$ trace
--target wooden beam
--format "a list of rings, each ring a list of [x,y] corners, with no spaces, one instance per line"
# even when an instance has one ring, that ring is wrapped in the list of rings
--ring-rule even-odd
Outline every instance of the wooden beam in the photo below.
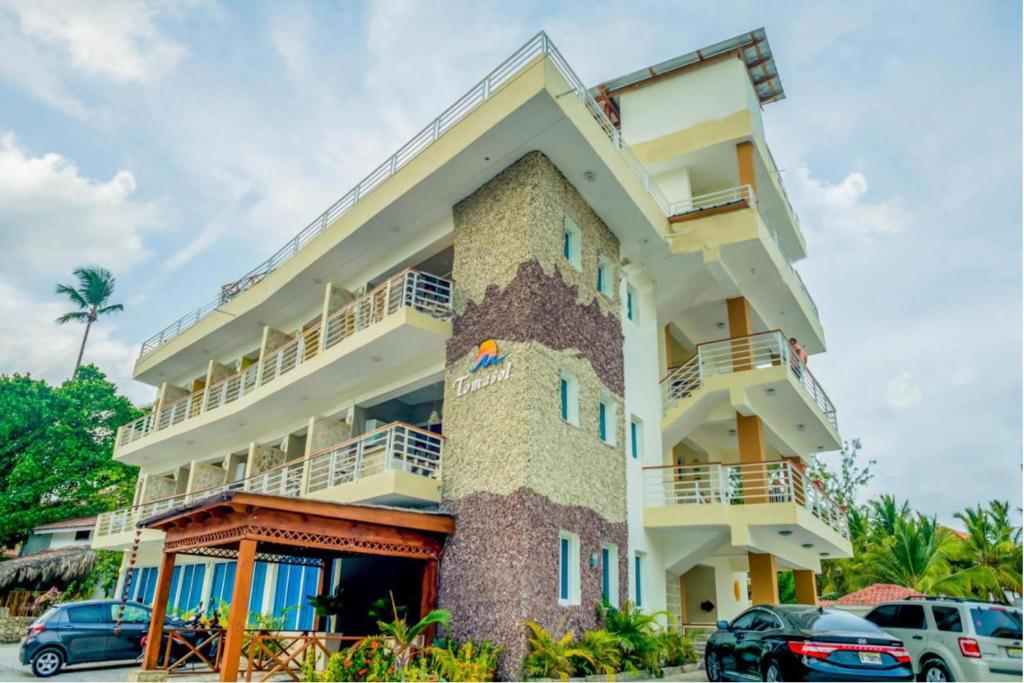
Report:
[[[245,539],[239,543],[238,554],[232,600],[227,623],[223,659],[222,657],[219,681],[237,682],[239,664],[247,620],[257,544],[255,540]]]
[[[153,670],[157,668],[162,641],[164,623],[166,616],[176,555],[172,552],[164,552],[158,575],[154,596],[146,646],[142,669],[147,670]]]
[[[424,562],[421,587],[420,612],[420,618],[425,617],[431,610],[436,609],[438,589],[437,585],[438,577],[438,560],[432,559]],[[429,645],[433,640],[435,628],[430,625],[424,635],[425,645]]]

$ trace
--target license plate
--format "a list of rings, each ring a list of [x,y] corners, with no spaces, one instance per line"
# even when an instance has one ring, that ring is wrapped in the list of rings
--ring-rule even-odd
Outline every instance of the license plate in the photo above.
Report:
[[[1024,650],[1020,647],[1008,647],[1007,650],[1008,655],[1012,657],[1021,657]]]
[[[881,654],[872,652],[859,652],[859,661],[863,664],[870,664],[879,665],[882,663]]]

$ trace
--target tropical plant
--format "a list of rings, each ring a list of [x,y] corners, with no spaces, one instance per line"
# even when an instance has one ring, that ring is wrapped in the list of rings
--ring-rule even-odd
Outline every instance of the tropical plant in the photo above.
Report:
[[[941,594],[953,596],[967,596],[971,581],[963,571],[955,571],[949,562],[954,550],[955,537],[946,529],[939,526],[935,519],[919,515],[915,518],[895,520],[891,537],[872,544],[859,560],[860,575],[865,583],[890,583],[908,587],[925,594]]]
[[[665,611],[646,613],[627,600],[621,610],[612,606],[602,605],[597,606],[599,618],[606,630],[617,639],[625,670],[633,672],[644,670],[659,676],[661,672],[661,665],[658,638],[661,628],[659,619],[669,619],[669,613]]]
[[[340,584],[331,594],[323,596],[309,596],[307,599],[308,604],[313,607],[316,614],[322,617],[340,614],[343,607],[342,592],[343,594],[343,588]]]
[[[896,532],[898,524],[912,518],[913,514],[908,501],[898,503],[893,495],[883,494],[879,498],[869,501],[869,515],[871,523],[870,532],[871,536],[870,540],[883,540],[893,536]]]
[[[494,681],[498,660],[502,652],[502,648],[495,648],[489,640],[479,645],[470,640],[460,644],[449,639],[443,646],[430,647],[429,656],[413,662],[412,668],[419,674],[424,674],[424,668],[443,679],[450,681]],[[408,674],[410,666],[406,668],[405,681],[411,680]],[[420,678],[417,680],[436,680],[438,679]]]
[[[680,666],[699,661],[699,655],[691,638],[676,628],[667,628],[658,633],[658,643],[662,658],[662,666]]]
[[[79,310],[67,312],[55,319],[58,324],[65,324],[71,322],[84,322],[86,325],[72,377],[77,373],[82,361],[84,350],[91,326],[100,316],[123,310],[122,304],[109,304],[108,302],[114,291],[115,277],[108,271],[100,267],[79,267],[72,272],[78,279],[78,286],[60,284],[56,285],[56,293],[65,295]]]
[[[381,637],[369,637],[361,640],[347,650],[331,655],[323,672],[317,675],[315,667],[308,657],[303,663],[302,671],[304,680],[316,682],[357,681],[401,681],[403,669],[397,665],[393,652]]]
[[[536,622],[528,620],[524,623],[530,632],[528,636],[528,650],[524,665],[524,672],[527,678],[559,678],[566,681],[575,671],[575,662],[582,660],[592,662],[592,657],[590,653],[574,644],[574,631],[569,631],[557,639],[546,629]]]
[[[1009,503],[991,501],[987,509],[978,504],[975,508],[969,508],[953,515],[965,525],[966,537],[958,546],[954,557],[968,567],[965,571],[972,585],[972,592],[981,597],[1008,603],[1007,594],[1018,595],[1022,589],[1021,560],[1022,552],[1019,530],[1009,524]]]
[[[817,458],[812,458],[808,473],[810,479],[821,481],[827,494],[840,505],[849,508],[855,507],[859,491],[869,483],[874,476],[872,468],[877,462],[869,459],[864,465],[860,464],[861,439],[853,439],[844,443],[839,458],[838,468],[827,466]],[[831,462],[836,460],[830,457]]]
[[[414,624],[410,626],[403,617],[400,616],[392,594],[391,598],[393,617],[391,622],[378,621],[378,626],[382,635],[391,639],[390,648],[393,654],[395,663],[399,669],[403,669],[408,665],[416,639],[430,627],[434,625],[449,627],[451,615],[447,610],[436,609],[431,611]]]
[[[622,659],[618,638],[604,629],[586,631],[575,644],[575,647],[589,654],[589,657],[573,657],[573,662],[575,673],[585,675],[606,674],[610,676],[619,671]]]
[[[87,576],[69,585],[64,595],[64,599],[91,599],[98,590],[105,597],[113,595],[117,582],[123,555],[122,551],[106,550],[94,550],[96,558],[92,568]]]

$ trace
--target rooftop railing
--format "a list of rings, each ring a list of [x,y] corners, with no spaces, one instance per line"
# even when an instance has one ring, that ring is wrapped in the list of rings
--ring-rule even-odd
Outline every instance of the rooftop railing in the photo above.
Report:
[[[238,481],[168,497],[101,514],[97,518],[95,536],[104,536],[134,530],[138,521],[184,507],[227,491],[238,491],[298,498],[345,483],[356,481],[386,470],[402,471],[436,480],[440,480],[444,441],[444,436],[401,422],[394,423],[340,442],[303,458],[299,458]]]
[[[679,401],[688,397],[703,387],[707,377],[775,366],[787,366],[792,375],[808,394],[829,423],[838,430],[835,407],[819,383],[801,359],[796,354],[783,334],[778,330],[699,344],[696,355],[681,366],[675,369],[661,381],[663,409],[665,413]]]
[[[355,299],[327,318],[323,336],[319,322],[268,353],[257,363],[210,386],[208,390],[196,392],[159,408],[151,413],[123,426],[118,433],[118,445],[123,446],[138,440],[153,432],[162,430],[233,402],[274,381],[358,332],[371,327],[405,307],[437,317],[446,317],[451,309],[452,282],[447,279],[414,269],[407,269],[393,276],[366,294]]]
[[[724,504],[733,505],[776,503],[795,503],[807,509],[824,522],[845,537],[849,536],[846,512],[801,470],[788,461],[728,465],[722,464],[652,467],[644,468],[645,505],[652,506]]]
[[[546,34],[541,31],[492,71],[348,192],[317,217],[269,258],[236,280],[223,286],[216,297],[172,323],[142,344],[140,357],[145,356],[180,334],[241,293],[251,288],[295,255],[307,244],[326,230],[327,226],[343,215],[485,101],[496,91],[539,56],[546,55],[571,85],[576,95],[584,104],[667,216],[670,205],[642,164],[622,140],[620,133]]]

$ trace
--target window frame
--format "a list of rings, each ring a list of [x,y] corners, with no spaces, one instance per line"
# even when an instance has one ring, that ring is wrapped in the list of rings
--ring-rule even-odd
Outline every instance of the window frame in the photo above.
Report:
[[[635,288],[627,282],[624,288],[624,300],[625,316],[627,320],[636,324],[639,318],[639,304],[637,300],[637,294]]]
[[[582,232],[577,223],[570,216],[564,215],[562,239],[561,255],[564,260],[577,270],[582,270]]]
[[[615,401],[606,393],[602,391],[599,395],[598,402],[598,436],[603,443],[610,446],[615,446],[617,442],[617,411]]]
[[[644,601],[645,595],[644,569],[646,562],[646,553],[642,551],[634,551],[633,557],[634,573],[633,581],[634,591],[634,605],[638,608],[643,608],[645,605]]]
[[[604,541],[601,545],[601,588],[602,598],[610,605],[619,608],[619,581],[618,548],[617,544]]]
[[[560,409],[560,417],[563,422],[575,426],[579,426],[580,422],[579,405],[580,399],[580,392],[579,379],[572,373],[563,369],[560,373],[559,393]]]
[[[630,415],[630,424],[629,445],[631,458],[638,461],[642,452],[643,440],[643,421],[635,415]]]
[[[558,534],[558,605],[563,606],[574,606],[581,604],[580,575],[580,545],[579,536],[569,531],[561,530]]]
[[[609,298],[614,297],[614,274],[613,263],[608,257],[601,255],[598,259],[597,271],[595,284],[597,292]]]

